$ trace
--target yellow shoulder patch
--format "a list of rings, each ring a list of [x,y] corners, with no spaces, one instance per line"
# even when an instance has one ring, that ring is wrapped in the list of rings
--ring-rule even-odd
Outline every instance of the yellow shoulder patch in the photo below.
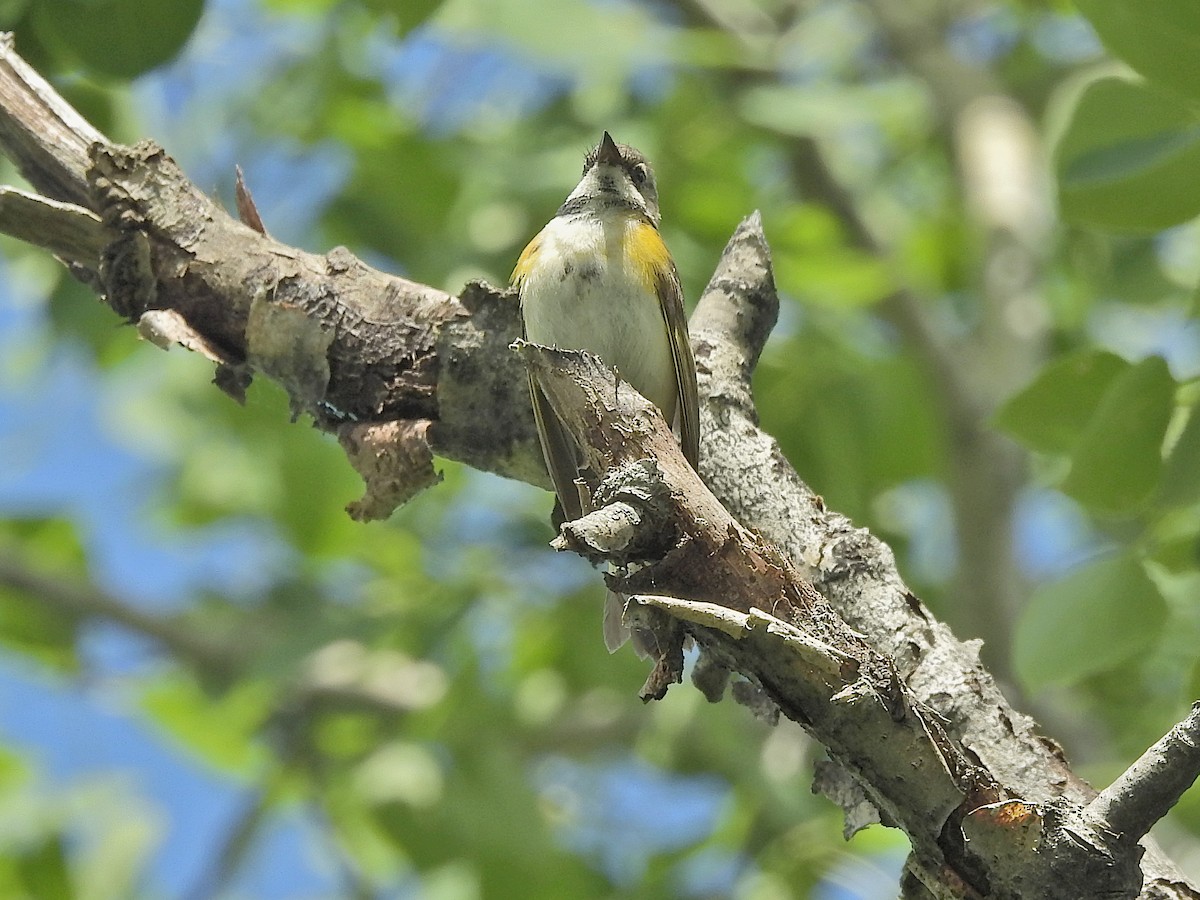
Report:
[[[639,218],[632,220],[626,229],[622,250],[631,267],[637,274],[646,291],[654,291],[659,280],[668,274],[671,264],[671,256],[658,230],[647,221]]]
[[[529,242],[521,253],[510,277],[510,283],[519,286],[528,275],[532,269],[541,244],[541,235],[540,233]]]

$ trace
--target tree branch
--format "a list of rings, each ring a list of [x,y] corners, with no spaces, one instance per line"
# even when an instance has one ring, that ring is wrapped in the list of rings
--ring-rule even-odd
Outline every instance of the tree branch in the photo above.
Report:
[[[89,149],[93,144],[105,141],[105,137],[67,103],[50,85],[15,52],[11,33],[0,36],[0,151],[17,165],[20,172],[34,188],[49,198],[85,207],[89,206],[90,192],[86,174]]]
[[[53,200],[13,188],[0,188],[0,231],[49,251],[69,264],[94,264],[109,241],[100,220],[94,213],[75,205]]]
[[[39,572],[8,551],[0,551],[0,585],[25,594],[70,620],[99,619],[114,623],[156,642],[175,657],[203,673],[216,676],[228,676],[235,656],[234,650],[228,644],[208,639],[182,623],[145,612],[89,584],[77,583],[62,577]]]
[[[227,683],[237,678],[265,654],[262,640],[197,630],[186,618],[171,618],[147,612],[91,584],[41,572],[7,551],[0,551],[0,586],[20,593],[71,621],[104,621],[150,640],[200,676]],[[303,660],[285,693],[288,708],[349,707],[394,716],[430,706],[441,699],[446,689],[444,673],[434,664],[409,658],[394,651],[373,652],[355,641],[338,639],[317,649]]]
[[[247,859],[267,822],[270,811],[270,800],[268,788],[264,786],[248,790],[241,809],[237,812],[220,841],[210,867],[199,874],[195,884],[186,895],[187,900],[206,900],[225,894]],[[275,777],[273,772],[267,776],[269,780]]]
[[[766,332],[754,324],[773,320],[777,305],[769,249],[760,231],[748,220],[735,232],[691,320],[691,334],[698,365],[703,443],[700,471],[705,484],[738,520],[751,526],[780,548],[853,629],[866,637],[871,646],[893,661],[902,681],[941,716],[949,733],[1014,795],[1045,804],[1062,797],[1079,804],[1090,802],[1096,792],[1071,770],[1058,745],[1038,734],[1034,720],[1009,706],[995,680],[979,661],[979,641],[960,642],[904,585],[889,547],[842,515],[828,509],[787,462],[776,441],[757,427],[747,360],[756,359]],[[1186,880],[1152,843],[1147,843],[1145,897],[1163,889],[1168,897],[1187,896]],[[720,331],[725,323],[742,323],[731,331]]]
[[[1195,703],[1186,719],[1178,723],[1089,804],[1086,811],[1099,826],[1130,840],[1137,840],[1147,833],[1153,824],[1165,815],[1200,776],[1200,703]]]
[[[643,694],[657,699],[681,676],[683,636],[693,637],[710,663],[742,675],[810,733],[858,783],[885,823],[903,829],[913,846],[907,869],[937,896],[1078,900],[1078,896],[1135,897],[1142,883],[1141,848],[1134,840],[1113,840],[1106,830],[1089,826],[1084,808],[1062,797],[1040,802],[1018,796],[947,732],[940,716],[911,693],[893,664],[854,632],[776,548],[732,518],[687,463],[666,422],[651,404],[617,379],[602,361],[592,355],[519,343],[518,351],[582,453],[581,473],[592,499],[592,512],[564,527],[562,544],[620,567],[638,563],[636,572],[608,577],[610,587],[658,613],[637,623],[655,633],[658,659]]]

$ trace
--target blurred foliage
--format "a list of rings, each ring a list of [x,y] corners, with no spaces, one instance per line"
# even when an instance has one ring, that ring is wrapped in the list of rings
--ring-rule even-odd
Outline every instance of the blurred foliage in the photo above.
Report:
[[[1194,50],[1200,31],[1200,11],[1186,0],[1163,0],[1144,6],[1132,6],[1116,0],[1079,0],[1079,5],[1111,52],[1144,78],[1100,78],[1088,85],[1075,107],[1057,152],[1063,210],[1072,220],[1126,230],[1155,230],[1183,223],[1200,213],[1200,195],[1193,175],[1198,164],[1197,141],[1200,136],[1200,115],[1196,108],[1200,70]]]
[[[605,128],[655,160],[667,234],[689,299],[696,299],[737,221],[761,209],[784,305],[756,377],[761,418],[799,472],[828,502],[890,541],[913,588],[965,636],[1014,652],[988,662],[1091,776],[1103,783],[1181,716],[1200,688],[1200,391],[1200,340],[1192,323],[1199,274],[1198,17],[1189,0],[967,3],[824,0],[645,0],[377,2],[373,0],[6,0],[0,18],[21,52],[97,125],[123,140],[159,136],[205,188],[229,199],[235,161],[244,163],[268,228],[316,250],[343,243],[372,263],[454,291],[472,276],[503,282],[521,248],[575,183],[583,154]],[[66,592],[0,588],[0,642],[7,658],[102,688],[202,767],[247,788],[263,811],[309,810],[336,858],[344,896],[503,897],[813,897],[833,883],[862,885],[855,897],[893,896],[903,838],[878,827],[843,844],[837,811],[808,790],[813,749],[793,724],[770,729],[730,702],[709,707],[687,686],[647,709],[634,700],[645,667],[601,648],[599,576],[548,552],[547,496],[446,464],[446,481],[383,524],[356,525],[341,511],[359,488],[335,443],[302,423],[290,425],[281,391],[257,382],[241,408],[214,389],[201,359],[142,346],[84,288],[25,249],[5,243],[6,277],[40,299],[36,314],[3,322],[2,396],[37,394],[44,371],[65,353],[81,367],[105,453],[136,459],[138,475],[118,490],[123,518],[88,518],[67,494],[4,509],[0,551]],[[120,781],[46,786],[30,753],[0,756],[0,892],[14,897],[162,896],[151,866],[166,826]],[[1005,95],[1034,142],[1032,182],[1049,206],[1041,221],[1006,225],[1035,235],[1010,242],[982,213],[962,141],[973,99]],[[99,537],[134,520],[161,539],[199,546],[227,526],[250,548],[250,572],[201,579],[148,609],[137,576],[112,576],[113,543],[150,570],[145,536]],[[64,595],[101,586],[158,648],[133,674],[109,672],[86,648],[103,616],[78,615]],[[985,520],[1017,542],[1005,571],[1024,603],[984,614],[954,514]],[[999,509],[972,509],[961,462],[983,446],[1016,455],[1020,465]],[[62,458],[53,444],[75,441],[30,419],[0,432],[10,471]],[[256,817],[210,852],[213,895],[252,864]],[[1185,797],[1162,836],[1195,858],[1200,799]],[[1024,289],[996,293],[996,278],[1027,270]],[[915,338],[912,309],[933,337]],[[935,348],[958,360],[947,375]]]
[[[80,66],[99,76],[127,79],[168,61],[178,53],[195,28],[204,7],[203,0],[178,0],[165,4],[147,4],[138,0],[54,0],[48,3],[31,3],[27,8],[27,17],[17,24],[22,34],[29,33],[43,48],[48,58],[63,60],[69,66]]]

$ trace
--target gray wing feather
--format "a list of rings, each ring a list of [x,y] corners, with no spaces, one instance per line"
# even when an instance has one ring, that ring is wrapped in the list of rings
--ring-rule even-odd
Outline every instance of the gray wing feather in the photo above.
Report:
[[[697,375],[684,311],[682,291],[677,272],[673,263],[669,273],[660,279],[657,287],[667,328],[675,371],[678,395],[678,419],[682,449],[685,457],[693,468],[698,470],[699,438],[698,397]]]
[[[537,429],[547,468],[566,522],[579,518],[583,513],[575,480],[578,473],[578,468],[574,443],[554,411],[545,395],[530,376],[529,382],[532,405]]]

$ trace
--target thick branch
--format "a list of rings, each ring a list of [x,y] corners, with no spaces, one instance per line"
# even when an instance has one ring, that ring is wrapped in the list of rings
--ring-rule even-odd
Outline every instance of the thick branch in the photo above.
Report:
[[[719,667],[742,674],[763,690],[787,716],[804,726],[857,781],[885,822],[903,829],[913,845],[908,870],[941,896],[1074,900],[1081,896],[1134,897],[1141,884],[1141,849],[1134,841],[1112,842],[1102,829],[1088,828],[1080,807],[1061,798],[1042,803],[1021,798],[945,732],[939,716],[911,695],[893,665],[860,638],[776,548],[732,518],[689,466],[657,409],[626,385],[621,385],[602,361],[591,355],[521,344],[519,349],[531,372],[584,455],[583,464],[594,511],[564,528],[566,541],[619,565],[643,563],[632,575],[610,578],[610,586],[625,595],[654,594],[640,601],[671,618],[675,625],[658,629],[660,653],[652,680],[661,672],[663,690],[677,671],[681,628]]]
[[[0,148],[46,197],[72,205],[42,203],[34,232],[25,214],[0,215],[0,228],[70,259],[116,311],[134,323],[163,309],[173,312],[172,338],[219,361],[217,384],[239,398],[254,371],[269,375],[289,390],[294,411],[310,413],[320,426],[333,432],[345,424],[430,419],[429,442],[438,452],[479,467],[537,483],[545,482],[519,367],[506,345],[520,333],[516,304],[486,285],[469,286],[460,301],[438,290],[369,268],[340,247],[321,257],[291,248],[235,221],[195,188],[162,150],[148,143],[132,149],[113,145],[75,113],[14,51],[10,39],[0,43]],[[378,497],[369,492],[357,509],[364,515],[385,515],[406,492],[393,483]],[[411,446],[388,448],[376,440],[374,453],[415,459]],[[435,482],[430,466],[413,476],[418,485]],[[410,432],[397,429],[397,438],[407,440]]]
[[[788,463],[774,440],[758,428],[745,360],[757,358],[766,332],[754,326],[721,331],[719,323],[773,321],[776,305],[769,250],[760,232],[745,221],[735,234],[693,316],[690,330],[698,364],[703,442],[701,473],[705,483],[732,514],[781,548],[854,630],[895,663],[902,681],[945,719],[947,730],[1009,790],[1026,799],[1049,803],[1061,797],[1086,805],[1096,792],[1072,772],[1058,745],[1036,733],[1034,720],[1010,707],[992,676],[981,666],[977,641],[961,642],[906,589],[889,547],[825,505]],[[1145,891],[1162,890],[1165,896],[1192,896],[1181,887],[1186,879],[1152,846],[1142,865],[1147,874]]]
[[[654,592],[681,599],[653,598],[647,602],[673,615],[723,663],[756,680],[788,716],[804,725],[839,759],[856,771],[887,819],[903,828],[931,859],[949,865],[937,841],[943,825],[969,794],[976,805],[987,781],[927,718],[911,706],[891,665],[851,631],[778,550],[732,518],[692,470],[659,412],[627,385],[619,384],[601,360],[589,355],[522,344],[520,350],[531,371],[585,455],[588,470],[609,475],[591,485],[596,512],[572,523],[563,532],[595,553],[613,533],[606,518],[629,524],[628,509],[636,508],[633,528],[645,538],[623,543],[607,557],[618,565],[633,562],[627,548],[636,546],[659,560],[613,582],[622,593]],[[655,475],[662,480],[660,490],[646,488]]]

